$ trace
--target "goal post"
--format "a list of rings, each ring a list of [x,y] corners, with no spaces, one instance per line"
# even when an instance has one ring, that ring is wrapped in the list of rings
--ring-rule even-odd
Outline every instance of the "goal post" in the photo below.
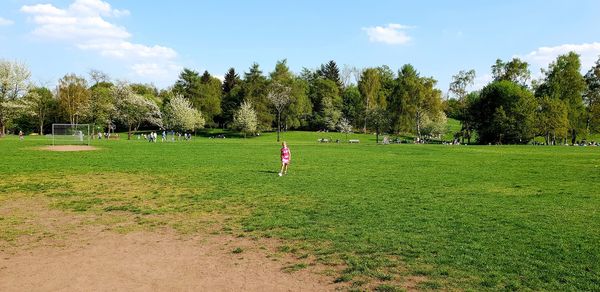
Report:
[[[89,145],[91,137],[90,134],[90,124],[52,124],[52,145]]]

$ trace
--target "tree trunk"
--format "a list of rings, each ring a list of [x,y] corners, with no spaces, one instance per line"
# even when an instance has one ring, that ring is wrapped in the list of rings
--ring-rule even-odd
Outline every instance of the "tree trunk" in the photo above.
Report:
[[[128,128],[128,140],[131,140],[131,125],[129,125]]]
[[[571,137],[571,141],[572,143],[570,144],[575,144],[576,140],[576,130],[574,129],[572,129]]]
[[[280,142],[280,133],[281,129],[280,122],[280,113],[278,110],[278,114],[277,131],[277,142]]]
[[[40,136],[43,136],[43,128],[44,124],[42,120],[40,123]]]

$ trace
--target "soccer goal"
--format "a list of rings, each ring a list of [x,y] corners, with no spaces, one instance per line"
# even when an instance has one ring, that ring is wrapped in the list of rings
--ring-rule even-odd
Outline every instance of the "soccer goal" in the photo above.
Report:
[[[52,124],[52,145],[89,145],[91,136],[90,135],[90,124]]]

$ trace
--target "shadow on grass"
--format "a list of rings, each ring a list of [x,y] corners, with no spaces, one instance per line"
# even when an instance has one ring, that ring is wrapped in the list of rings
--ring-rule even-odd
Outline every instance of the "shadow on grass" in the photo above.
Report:
[[[279,172],[275,170],[260,170],[257,172],[261,173],[272,174],[276,174]]]

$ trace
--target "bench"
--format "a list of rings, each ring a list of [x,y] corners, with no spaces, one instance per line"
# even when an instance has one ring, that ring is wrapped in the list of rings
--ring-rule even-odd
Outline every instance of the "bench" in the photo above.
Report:
[[[360,143],[360,140],[356,139],[351,139],[347,141],[350,143]]]

